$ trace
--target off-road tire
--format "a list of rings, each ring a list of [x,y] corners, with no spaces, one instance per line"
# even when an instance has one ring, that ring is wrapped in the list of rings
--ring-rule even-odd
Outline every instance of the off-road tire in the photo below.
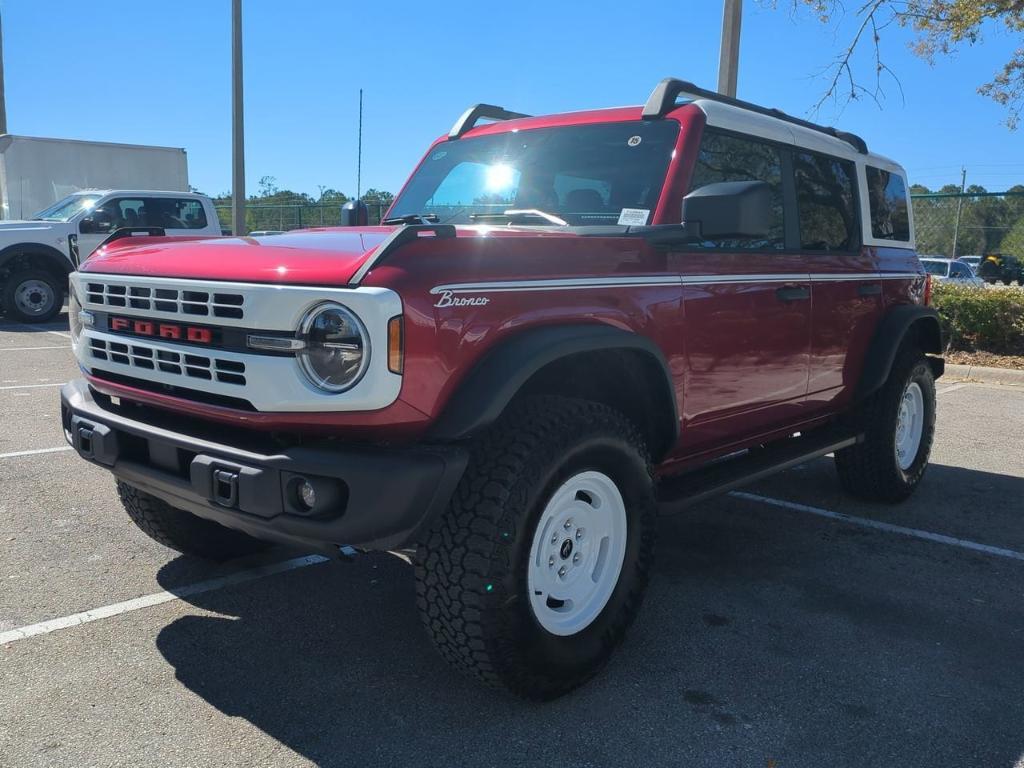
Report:
[[[656,533],[656,505],[646,445],[637,427],[622,414],[600,403],[557,397],[537,397],[518,404],[475,443],[467,469],[447,509],[418,546],[415,558],[418,608],[434,645],[451,665],[492,686],[505,688],[524,699],[547,700],[565,694],[595,675],[618,646],[639,611],[651,571]],[[560,636],[543,629],[532,611],[527,588],[527,568],[535,528],[548,499],[569,477],[586,470],[601,471],[613,480],[626,505],[627,539],[622,569],[607,604],[590,624],[574,635]]]
[[[161,544],[184,554],[214,561],[223,561],[255,553],[268,548],[269,544],[174,507],[162,500],[122,481],[117,481],[117,491],[123,505],[130,518],[146,535]]]
[[[853,426],[864,435],[864,442],[835,452],[835,464],[842,487],[850,495],[870,501],[897,503],[909,497],[920,482],[926,470],[934,435],[936,399],[933,372],[924,354],[912,345],[899,351],[886,383],[860,406],[853,419]],[[924,404],[924,424],[916,457],[906,470],[900,468],[895,449],[898,415],[902,397],[910,382],[916,382],[922,391]]]
[[[61,312],[66,284],[66,277],[63,281],[53,273],[39,269],[23,269],[10,274],[4,282],[0,302],[6,313],[7,317],[23,323],[40,323],[49,321]],[[52,304],[43,314],[29,314],[19,307],[15,297],[17,288],[28,280],[35,280],[47,285],[52,293]]]

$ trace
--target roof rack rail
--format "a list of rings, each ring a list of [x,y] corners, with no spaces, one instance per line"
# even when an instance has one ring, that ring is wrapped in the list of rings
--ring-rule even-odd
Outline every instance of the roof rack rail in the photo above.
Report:
[[[860,137],[854,134],[794,117],[774,108],[768,108],[703,89],[689,82],[671,78],[665,78],[653,90],[643,109],[642,119],[660,119],[677,107],[676,99],[683,94],[719,102],[775,118],[832,136],[849,144],[862,154],[868,154],[866,142]]]
[[[499,121],[529,117],[529,115],[506,110],[502,107],[488,104],[476,104],[465,111],[456,122],[449,133],[448,140],[453,140],[457,139],[474,127],[480,119],[489,119]]]

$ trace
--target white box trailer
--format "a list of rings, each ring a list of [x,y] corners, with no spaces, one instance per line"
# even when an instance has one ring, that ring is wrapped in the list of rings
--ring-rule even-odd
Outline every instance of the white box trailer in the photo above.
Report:
[[[185,150],[178,148],[6,135],[0,135],[0,219],[11,220],[26,219],[70,194],[83,189],[134,189],[188,191],[187,158]]]

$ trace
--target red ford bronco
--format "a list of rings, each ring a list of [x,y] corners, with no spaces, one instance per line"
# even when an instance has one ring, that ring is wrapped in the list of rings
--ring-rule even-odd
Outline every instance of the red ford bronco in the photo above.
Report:
[[[171,241],[155,235],[109,242],[71,275],[70,323],[82,378],[61,391],[65,435],[82,457],[113,472],[126,511],[147,535],[186,554],[227,559],[278,542],[313,551],[414,550],[418,604],[431,639],[451,664],[530,699],[557,697],[590,678],[618,645],[638,612],[651,571],[658,515],[820,455],[834,453],[839,480],[851,494],[896,503],[911,494],[926,469],[935,426],[935,380],[943,371],[939,325],[916,252],[905,174],[898,165],[869,151],[861,138],[669,79],[659,84],[644,106],[532,117],[478,104],[428,150],[381,225],[317,229],[259,239],[240,237]]]

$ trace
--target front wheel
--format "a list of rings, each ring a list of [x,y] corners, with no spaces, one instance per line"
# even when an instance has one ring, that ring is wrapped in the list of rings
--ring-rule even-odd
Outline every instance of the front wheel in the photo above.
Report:
[[[926,357],[919,350],[907,348],[898,355],[886,383],[859,408],[856,427],[865,435],[862,443],[835,452],[835,463],[842,486],[850,494],[867,500],[894,503],[908,498],[921,480],[927,466],[934,434],[936,402],[934,376]]]
[[[62,307],[65,281],[61,281],[52,273],[36,269],[30,269],[13,273],[8,277],[3,290],[3,304],[8,314],[16,320],[25,323],[48,321],[57,315]]]
[[[640,608],[651,567],[655,534],[655,498],[644,441],[635,426],[623,415],[599,403],[545,396],[519,405],[481,439],[449,507],[416,550],[417,603],[430,636],[446,661],[488,683],[529,699],[551,699],[574,689],[598,671],[621,641]]]

